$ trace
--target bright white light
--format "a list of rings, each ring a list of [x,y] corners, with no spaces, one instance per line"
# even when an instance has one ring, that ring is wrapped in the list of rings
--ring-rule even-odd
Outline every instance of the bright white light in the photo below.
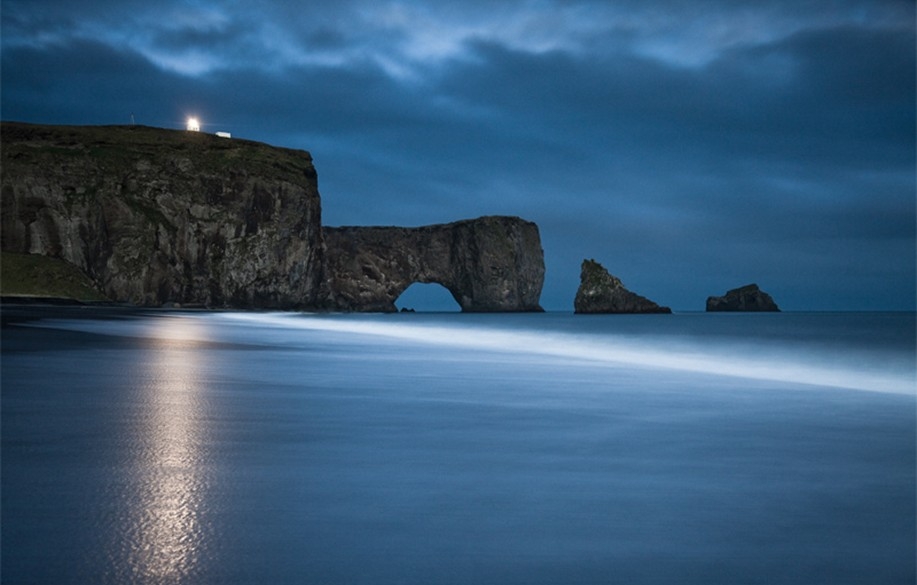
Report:
[[[198,119],[195,117],[189,117],[187,120],[187,130],[196,132],[200,131],[200,125]]]

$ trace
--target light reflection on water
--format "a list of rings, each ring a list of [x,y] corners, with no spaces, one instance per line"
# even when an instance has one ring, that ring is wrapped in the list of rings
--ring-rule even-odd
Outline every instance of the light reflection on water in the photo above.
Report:
[[[711,584],[914,583],[914,397],[896,391],[913,376],[913,321],[898,342],[871,340],[864,330],[903,330],[883,316],[831,317],[819,328],[804,316],[778,315],[741,323],[787,327],[786,334],[763,339],[749,362],[785,368],[800,330],[815,337],[809,349],[792,359],[804,375],[779,383],[755,372],[745,377],[684,370],[671,356],[684,347],[661,338],[660,327],[693,334],[692,322],[710,331],[694,343],[701,356],[724,355],[733,336],[712,335],[735,322],[732,318],[612,321],[545,315],[519,317],[321,316],[187,312],[116,320],[85,319],[3,330],[3,583],[384,584],[405,583],[531,585],[560,583]],[[831,372],[822,358],[836,349],[859,384],[886,363],[894,365],[884,392],[854,392],[824,384]],[[628,362],[619,329],[631,326],[644,357]],[[836,342],[835,319],[847,336]]]
[[[146,582],[181,582],[195,573],[206,544],[204,523],[202,517],[208,484],[204,471],[206,464],[206,436],[204,388],[195,358],[201,354],[190,349],[187,339],[201,339],[205,334],[202,321],[189,319],[159,319],[151,321],[151,338],[156,340],[147,371],[141,375],[149,382],[139,387],[145,395],[138,401],[145,410],[131,430],[134,434],[130,439],[129,483],[136,492],[123,495],[129,517],[124,524],[120,552],[132,579],[140,579]]]

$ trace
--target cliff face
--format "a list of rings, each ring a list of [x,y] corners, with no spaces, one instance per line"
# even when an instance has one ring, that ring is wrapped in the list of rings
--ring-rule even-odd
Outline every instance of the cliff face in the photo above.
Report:
[[[544,260],[537,225],[519,218],[490,216],[447,224],[410,228],[388,227],[341,227],[323,229],[327,250],[327,275],[334,308],[347,311],[395,311],[394,302],[403,291],[415,282],[440,284],[449,290],[464,312],[542,311],[539,300],[544,278]]]
[[[323,233],[316,175],[309,153],[199,133],[130,126],[56,127],[3,122],[0,126],[2,145],[0,243],[4,252],[41,255],[64,260],[82,271],[110,299],[147,307],[173,303],[210,307],[395,311],[395,299],[414,282],[438,282],[450,290],[463,311],[537,311],[544,275],[544,262],[537,225],[515,217],[489,217],[419,228],[326,228]]]
[[[671,309],[660,305],[625,288],[621,280],[607,272],[603,266],[594,260],[584,260],[581,269],[581,282],[574,301],[574,313],[671,313]]]
[[[2,250],[10,252],[40,254],[65,260],[85,272],[112,299],[152,307],[169,302],[217,307],[295,308],[316,306],[321,302],[324,264],[321,225],[321,209],[316,176],[309,153],[198,133],[139,127],[53,127],[2,123],[2,228]]]

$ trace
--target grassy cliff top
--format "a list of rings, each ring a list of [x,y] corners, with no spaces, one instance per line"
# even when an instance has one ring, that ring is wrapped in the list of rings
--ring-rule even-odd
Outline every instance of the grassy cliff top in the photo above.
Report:
[[[0,122],[0,139],[4,164],[15,165],[18,160],[68,160],[87,159],[104,168],[124,168],[138,160],[183,157],[193,159],[197,170],[222,174],[244,167],[248,173],[288,180],[297,184],[304,177],[314,178],[315,174],[311,154],[307,151],[277,147],[250,140],[220,137],[210,133],[167,129],[137,125],[85,126],[43,125],[16,122]]]
[[[104,301],[109,300],[97,290],[89,278],[74,266],[62,260],[39,255],[2,252],[0,256],[0,295],[5,296],[15,296],[61,298],[83,301]]]

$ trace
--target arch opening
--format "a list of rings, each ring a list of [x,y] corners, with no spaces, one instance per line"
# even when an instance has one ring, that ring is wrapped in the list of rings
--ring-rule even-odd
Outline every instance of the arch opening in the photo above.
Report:
[[[414,282],[395,300],[396,309],[400,311],[435,312],[460,312],[461,308],[447,288],[437,283],[426,283]]]

